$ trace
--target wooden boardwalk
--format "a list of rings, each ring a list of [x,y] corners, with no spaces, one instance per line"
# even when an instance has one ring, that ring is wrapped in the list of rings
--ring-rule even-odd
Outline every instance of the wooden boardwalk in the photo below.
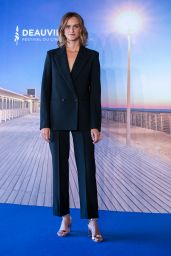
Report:
[[[154,157],[152,157],[133,147],[128,147],[111,136],[102,126],[103,139],[95,146],[95,151],[97,170],[97,179],[98,193],[99,209],[108,210],[142,212],[152,212],[171,213],[171,164]],[[39,113],[14,119],[6,123],[0,125],[0,203],[10,203],[27,205],[52,206],[52,167],[49,146],[40,136],[39,127]],[[72,136],[71,143],[69,163],[70,163],[70,208],[80,208],[79,200],[77,174],[73,149]]]

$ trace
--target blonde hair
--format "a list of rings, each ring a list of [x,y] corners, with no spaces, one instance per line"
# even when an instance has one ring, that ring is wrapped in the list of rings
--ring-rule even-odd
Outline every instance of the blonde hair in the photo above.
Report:
[[[87,44],[88,37],[88,33],[86,27],[85,27],[83,18],[77,13],[75,12],[66,12],[68,13],[64,14],[61,20],[58,30],[58,39],[57,44],[60,48],[61,47],[65,45],[66,45],[67,40],[64,34],[64,30],[66,25],[68,21],[71,17],[76,17],[78,19],[81,30],[80,35],[80,44],[84,46],[88,45]]]

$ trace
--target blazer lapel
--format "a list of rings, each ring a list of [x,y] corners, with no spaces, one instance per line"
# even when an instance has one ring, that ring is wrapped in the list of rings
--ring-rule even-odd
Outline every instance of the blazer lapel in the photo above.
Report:
[[[88,58],[87,53],[86,55],[86,50],[84,46],[80,46],[80,48],[76,58],[72,69],[70,73],[69,66],[67,57],[66,48],[64,47],[60,48],[59,55],[57,55],[55,59],[56,63],[58,66],[58,70],[60,71],[63,78],[66,82],[67,84],[74,94],[76,97],[76,91],[73,83],[76,79],[80,73],[86,62]]]
[[[86,54],[86,50],[84,46],[80,46],[80,48],[78,54],[76,58],[72,69],[71,72],[73,80],[76,80],[77,78],[79,74],[80,76],[81,71],[85,65],[88,59],[88,55]]]

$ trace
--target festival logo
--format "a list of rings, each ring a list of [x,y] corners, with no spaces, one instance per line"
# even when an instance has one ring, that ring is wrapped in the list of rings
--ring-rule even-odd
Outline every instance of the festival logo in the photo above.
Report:
[[[17,24],[15,33],[14,37],[14,41],[16,44],[17,45],[18,45],[19,37],[19,28]]]
[[[57,41],[58,31],[57,29],[51,28],[37,28],[35,29],[31,28],[27,28],[19,29],[19,27],[17,24],[14,36],[14,41],[16,45],[16,47],[19,43],[19,41],[23,43],[24,42],[42,42]]]

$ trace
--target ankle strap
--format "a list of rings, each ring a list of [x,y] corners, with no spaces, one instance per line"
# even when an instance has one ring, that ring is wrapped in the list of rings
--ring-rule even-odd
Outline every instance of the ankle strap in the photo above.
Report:
[[[88,222],[93,221],[97,221],[99,219],[95,218],[92,218],[88,220],[90,221]]]

